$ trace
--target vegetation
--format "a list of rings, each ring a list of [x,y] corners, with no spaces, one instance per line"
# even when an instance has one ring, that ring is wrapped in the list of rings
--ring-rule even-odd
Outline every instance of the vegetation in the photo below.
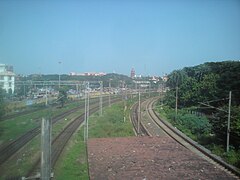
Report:
[[[211,131],[211,124],[210,124],[208,119],[204,116],[198,116],[194,114],[190,114],[185,110],[180,110],[177,115],[176,117],[175,115],[175,111],[172,109],[166,106],[163,108],[159,108],[158,110],[160,113],[161,114],[165,113],[166,114],[166,118],[170,121],[172,125],[176,127],[188,136],[195,140],[199,140],[204,138],[205,137],[209,136],[209,135]]]
[[[83,141],[83,126],[74,135],[71,139],[60,160],[55,169],[55,179],[61,180],[62,179],[89,179],[88,173],[87,156],[86,147]],[[113,137],[134,136],[134,133],[132,129],[132,125],[128,118],[124,122],[124,118],[123,103],[119,103],[107,108],[103,110],[103,116],[99,116],[98,112],[91,116],[89,120],[89,138],[106,137]],[[128,101],[126,106],[130,106],[133,102]],[[129,111],[127,111],[125,116],[129,118]]]
[[[15,156],[10,160],[6,162],[0,171],[1,176],[0,179],[6,179],[6,177],[14,176],[18,175],[21,176],[26,175],[26,174],[32,167],[33,162],[34,162],[39,158],[40,154],[40,135],[37,135],[37,136],[21,149],[21,151],[17,152]],[[63,119],[57,122],[52,128],[52,139],[53,139],[74,119],[79,116],[79,114],[83,113],[83,109],[80,109],[76,112],[72,113]]]
[[[0,87],[0,119],[5,113],[5,105],[3,97],[4,97],[4,92]]]
[[[118,104],[114,105],[110,108],[108,108],[104,111],[104,115],[100,117],[95,117],[90,119],[89,136],[91,138],[110,137],[118,137],[133,136],[134,134],[132,129],[132,125],[127,117],[127,119],[124,123],[124,108],[122,102]]]
[[[128,85],[133,85],[133,82],[131,78],[125,75],[115,74],[116,73],[112,73],[102,76],[73,76],[67,75],[65,74],[61,75],[61,80],[64,81],[70,80],[85,81],[103,81],[103,85],[104,87],[108,87],[110,79],[111,81],[111,86],[114,87],[118,87],[118,86],[120,82],[126,82],[124,83]],[[59,79],[59,75],[55,74],[51,75],[30,75],[26,77],[19,77],[20,80],[25,81],[31,80],[36,81],[55,81]],[[22,88],[18,91],[20,91],[22,95],[23,89],[23,88]]]
[[[69,142],[66,148],[58,161],[61,163],[57,163],[54,172],[54,179],[61,180],[69,179],[73,180],[84,179],[89,179],[88,172],[87,153],[85,144],[83,140],[83,128],[80,128],[73,136]]]
[[[40,123],[41,118],[44,117],[51,115],[53,117],[57,115],[65,112],[72,108],[79,106],[80,102],[82,105],[83,101],[79,102],[75,102],[68,105],[60,109],[53,107],[54,108],[43,109],[24,115],[20,115],[16,117],[9,119],[5,121],[0,121],[1,133],[1,139],[0,143],[1,143],[14,140],[15,139],[27,131],[38,126]]]
[[[192,67],[186,67],[180,70],[176,70],[171,73],[167,82],[167,86],[171,89],[166,93],[165,100],[166,105],[171,108],[175,108],[175,101],[176,89],[178,89],[178,108],[181,109],[173,122],[174,113],[170,111],[166,112],[168,117],[172,119],[172,123],[184,131],[189,131],[192,138],[199,139],[199,135],[208,134],[208,138],[201,138],[213,145],[209,145],[209,148],[213,150],[218,146],[218,149],[225,148],[226,142],[228,108],[228,100],[229,91],[232,91],[231,120],[231,127],[230,140],[231,150],[232,154],[239,152],[240,146],[240,89],[239,91],[240,83],[240,61],[225,61],[223,62],[211,62]],[[201,114],[205,114],[209,120],[205,118],[198,119],[198,117],[192,117],[192,115],[186,114],[186,110],[190,111],[194,111]],[[228,159],[232,156],[231,155],[222,153],[222,156]],[[234,163],[240,165],[240,158],[238,162]],[[238,159],[237,155],[234,159]],[[211,132],[212,136],[209,136]]]
[[[60,90],[59,88],[59,92],[58,99],[57,99],[59,103],[61,106],[62,107],[63,107],[67,100],[67,91],[65,89],[61,88]]]

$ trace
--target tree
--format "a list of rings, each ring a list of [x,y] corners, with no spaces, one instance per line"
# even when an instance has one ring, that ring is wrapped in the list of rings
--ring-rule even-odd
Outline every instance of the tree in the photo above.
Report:
[[[187,76],[186,75],[185,71],[179,70],[175,70],[167,77],[169,78],[167,82],[167,85],[171,88],[175,88],[181,86],[182,83]]]
[[[58,100],[59,104],[60,102],[60,104],[62,108],[67,100],[67,91],[64,89],[60,89],[59,91]]]
[[[0,119],[5,113],[5,108],[4,97],[3,99],[5,92],[4,94],[4,90],[0,88]]]
[[[219,139],[225,140],[226,135],[227,131],[227,118],[228,114],[225,112],[219,111],[215,109],[216,108],[221,109],[228,111],[228,91],[232,91],[231,121],[231,128],[230,139],[231,145],[234,145],[236,147],[240,147],[240,93],[239,89],[240,85],[240,61],[224,61],[222,62],[210,62],[196,66],[192,67],[186,67],[181,70],[175,70],[169,75],[169,79],[167,84],[170,88],[170,91],[167,92],[165,97],[167,105],[173,108],[174,104],[175,92],[176,92],[175,87],[178,85],[179,88],[178,97],[179,108],[188,108],[194,106],[198,106],[198,102],[203,102],[208,103],[215,108],[205,108],[200,107],[199,111],[201,111],[209,116],[213,131]],[[198,124],[200,128],[201,124]]]

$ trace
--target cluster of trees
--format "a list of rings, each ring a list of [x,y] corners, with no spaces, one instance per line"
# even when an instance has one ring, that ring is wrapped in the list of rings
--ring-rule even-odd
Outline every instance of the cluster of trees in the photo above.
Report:
[[[175,108],[175,102],[176,90],[178,90],[178,102],[179,108],[191,108],[209,115],[210,122],[212,126],[212,130],[219,138],[224,140],[227,132],[227,118],[228,104],[229,98],[228,100],[229,91],[232,91],[231,121],[231,141],[233,145],[240,146],[240,136],[240,61],[225,61],[223,62],[211,62],[192,67],[186,67],[180,70],[176,70],[169,74],[169,78],[167,82],[167,86],[171,89],[166,93],[166,103],[171,107]],[[208,108],[205,106],[203,106],[199,103],[205,103],[217,108]],[[225,112],[217,110],[220,109],[227,111]]]

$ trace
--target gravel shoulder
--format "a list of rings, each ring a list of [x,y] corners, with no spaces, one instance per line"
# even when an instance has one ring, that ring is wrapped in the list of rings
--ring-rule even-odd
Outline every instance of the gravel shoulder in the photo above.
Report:
[[[89,139],[88,144],[88,157],[90,177],[91,180],[98,179],[145,179],[236,179],[235,177],[225,172],[192,152],[169,137],[161,136],[163,137],[138,137],[116,138],[103,138]]]

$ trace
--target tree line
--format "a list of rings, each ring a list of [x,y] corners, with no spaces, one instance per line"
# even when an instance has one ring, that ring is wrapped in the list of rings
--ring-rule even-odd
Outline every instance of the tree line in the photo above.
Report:
[[[178,108],[183,109],[194,110],[205,114],[209,119],[210,123],[212,127],[212,132],[220,139],[224,142],[226,137],[227,129],[228,104],[229,100],[228,96],[230,91],[232,91],[231,108],[231,133],[230,140],[232,144],[236,147],[240,147],[240,61],[225,61],[221,62],[209,62],[199,65],[192,67],[186,67],[179,70],[175,70],[169,74],[167,84],[170,90],[166,93],[165,100],[166,104],[171,107],[175,109],[176,93],[178,89]],[[209,105],[208,107],[201,104],[205,104]]]

